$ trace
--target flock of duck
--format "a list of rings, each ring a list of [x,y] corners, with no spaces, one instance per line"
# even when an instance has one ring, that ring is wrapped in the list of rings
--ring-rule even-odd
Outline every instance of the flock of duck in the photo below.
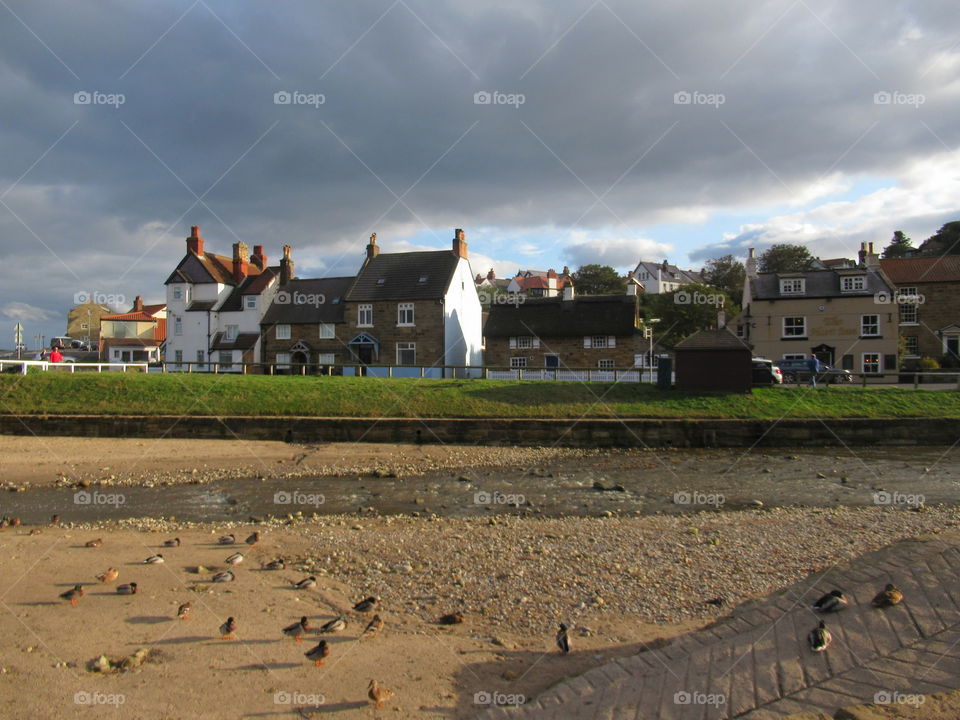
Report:
[[[345,614],[341,614],[315,629],[305,615],[299,621],[279,629],[283,635],[300,642],[309,634],[329,634],[341,632],[348,626]],[[363,632],[362,637],[370,637],[380,632],[384,626],[384,621],[376,611],[381,603],[377,596],[369,596],[355,604],[353,610],[364,615],[372,615]],[[372,678],[368,686],[368,698],[379,708],[396,694]],[[323,665],[332,652],[327,640],[321,639],[317,644],[305,652],[304,656],[318,667]],[[224,640],[233,640],[238,627],[237,619],[231,615],[219,627],[220,637]],[[83,584],[78,584],[59,595],[61,599],[75,606],[84,595]],[[99,583],[106,585],[113,583],[119,576],[119,568],[112,567],[95,576]],[[233,570],[224,570],[213,575],[211,581],[215,583],[232,582],[237,578]],[[291,584],[294,588],[303,590],[317,587],[316,577],[309,576]],[[132,595],[137,593],[138,586],[136,582],[116,585],[116,593],[123,595]],[[177,618],[183,621],[191,619],[192,602],[185,602],[178,607]],[[245,560],[243,552],[234,552],[223,561],[234,568]],[[283,570],[285,565],[284,559],[278,558],[260,566],[264,570]],[[154,565],[165,563],[163,553],[156,553],[143,560],[141,564]],[[238,545],[236,535],[230,534],[218,538],[218,545],[227,546]],[[242,542],[252,548],[262,540],[260,532],[254,532]],[[462,615],[455,613],[440,619],[444,623],[462,622]],[[101,537],[84,543],[86,548],[100,548],[104,542]],[[164,548],[176,548],[182,544],[178,537],[163,542]],[[16,526],[21,523],[4,517],[5,526]],[[55,515],[50,522],[54,525],[60,525],[60,517]]]
[[[840,611],[849,605],[849,601],[841,591],[835,589],[816,600],[812,607],[813,611],[820,613],[831,613]],[[894,584],[888,584],[871,601],[872,606],[876,608],[886,608],[900,604],[903,600],[903,594]],[[811,650],[815,652],[823,652],[832,642],[832,634],[822,620],[808,635],[808,640]]]

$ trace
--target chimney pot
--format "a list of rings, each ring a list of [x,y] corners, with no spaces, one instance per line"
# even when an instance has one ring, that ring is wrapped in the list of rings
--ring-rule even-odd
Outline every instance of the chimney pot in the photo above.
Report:
[[[495,279],[496,277],[494,269],[491,268],[488,273],[487,275],[487,279],[491,281]]]
[[[267,258],[264,253],[262,245],[254,245],[254,252],[251,258],[251,262],[261,271],[265,270],[267,266]]]
[[[141,296],[137,295],[135,298],[133,312],[139,312],[143,310],[143,304]]]
[[[204,243],[203,238],[200,236],[199,227],[195,225],[191,227],[191,235],[186,240],[188,253],[189,252],[199,257],[202,257],[204,253]]]
[[[249,269],[248,265],[249,261],[248,246],[244,243],[238,242],[233,244],[233,278],[235,282],[239,284],[248,275]]]
[[[376,243],[377,233],[371,234],[369,243],[366,248],[366,255],[368,260],[377,257],[379,253],[379,248]]]
[[[465,238],[465,234],[463,230],[458,228],[459,229],[455,229],[455,234],[452,243],[452,251],[455,256],[466,259],[468,257],[467,244]]]
[[[283,251],[283,255],[280,264],[280,285],[287,285],[293,277],[294,269],[294,263],[291,257],[291,246],[285,244],[282,249]]]

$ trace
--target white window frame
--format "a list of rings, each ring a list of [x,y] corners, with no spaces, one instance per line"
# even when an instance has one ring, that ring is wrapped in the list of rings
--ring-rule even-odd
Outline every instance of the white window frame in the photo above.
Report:
[[[204,352],[203,350],[197,350],[196,355],[196,361],[198,364],[198,369],[203,369],[205,361]]]
[[[904,356],[906,357],[913,358],[920,357],[919,348],[919,336],[913,335],[909,336],[904,336]],[[914,352],[911,352],[908,346],[907,340],[914,340]]]
[[[396,345],[396,364],[398,365],[411,366],[416,365],[416,343],[412,342],[398,342]],[[401,353],[409,352],[413,352],[412,362],[403,362],[401,359]]]
[[[611,359],[599,359],[597,362],[597,369],[603,369],[610,370],[615,369],[615,360]]]
[[[595,336],[590,336],[590,347],[594,349],[606,349],[609,347],[608,342],[608,336],[602,336],[599,335]]]
[[[224,337],[225,340],[235,341],[237,339],[239,332],[239,325],[232,324],[225,326]]]
[[[335,339],[335,323],[319,323],[319,339]]]
[[[257,305],[257,296],[253,295],[245,295],[244,298],[244,309],[256,309]]]
[[[805,278],[783,278],[779,279],[780,295],[801,295],[805,294]]]
[[[277,324],[274,329],[275,329],[275,340],[287,340],[291,339],[291,326],[288,324]]]
[[[882,360],[883,362],[883,357],[882,353],[876,352],[861,353],[861,365],[863,374],[873,374],[882,372],[883,367]],[[868,358],[876,358],[876,369],[868,369]]]
[[[807,360],[807,353],[786,353],[782,355],[782,359],[787,360]]]
[[[397,325],[400,327],[411,327],[415,326],[415,303],[398,303]]]
[[[320,365],[335,365],[335,353],[318,353],[317,364]]]
[[[276,352],[276,359],[277,369],[289,369],[289,364],[291,360],[291,353],[287,352]]]
[[[841,277],[841,292],[863,292],[866,288],[866,275],[846,275]]]
[[[182,318],[178,316],[174,318],[174,336],[183,336]]]
[[[357,327],[373,327],[373,304],[360,304],[358,306]]]
[[[220,370],[227,370],[232,369],[233,363],[233,350],[220,350],[218,353],[217,360]],[[224,356],[229,354],[229,359],[225,360]]]
[[[510,369],[524,369],[528,367],[528,358],[524,356],[514,356],[510,358]]]
[[[805,316],[786,316],[782,318],[782,338],[807,338],[807,322]],[[787,329],[787,321],[800,319],[802,322],[801,328],[802,332],[798,333],[794,332],[788,334]]]
[[[516,349],[533,349],[533,336],[516,336]]]
[[[174,351],[174,358],[175,362],[179,364],[183,362],[183,350],[178,349]]]
[[[184,292],[182,287],[178,285],[174,285],[172,288],[172,298],[175,300],[180,300],[184,298]]]
[[[861,326],[860,331],[861,337],[881,337],[880,328],[880,314],[865,314],[861,316]],[[867,332],[867,328],[873,328],[875,332]],[[874,318],[875,322],[868,322],[868,318]]]
[[[917,287],[901,287],[896,292],[896,297],[898,301],[898,321],[900,325],[919,325],[919,304],[916,302],[903,302],[899,298],[918,298]]]

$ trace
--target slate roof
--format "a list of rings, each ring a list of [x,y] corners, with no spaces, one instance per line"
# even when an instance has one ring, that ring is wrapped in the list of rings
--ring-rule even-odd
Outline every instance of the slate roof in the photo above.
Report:
[[[960,256],[944,256],[942,257],[929,257],[880,259],[881,268],[895,285],[929,282],[960,282]]]
[[[859,269],[824,270],[793,273],[763,273],[751,279],[751,296],[753,300],[765,300],[842,297],[872,295],[882,291],[890,292],[891,288],[876,271]],[[779,280],[786,277],[795,278],[805,278],[805,292],[801,294],[789,294],[781,295]],[[841,277],[859,274],[866,274],[866,286],[863,291],[841,292]]]
[[[209,311],[215,306],[217,302],[216,300],[204,301],[199,301],[195,300],[185,309],[187,312],[194,311]]]
[[[345,297],[346,301],[374,302],[379,301],[439,299],[444,296],[456,269],[459,259],[450,251],[421,251],[402,253],[383,253],[367,261],[361,269]],[[427,279],[420,283],[422,277]]]
[[[231,291],[218,310],[227,312],[244,310],[243,295],[260,295],[267,287],[272,278],[280,275],[279,267],[274,268],[266,268],[261,274],[248,276]]]
[[[640,261],[635,270],[635,275],[639,278],[639,271],[644,270],[653,277],[657,277],[658,271],[662,280],[686,283],[699,283],[703,282],[703,278],[698,272],[685,270],[680,269],[678,266],[667,263],[665,269],[662,263]]]
[[[742,350],[751,351],[751,346],[725,327],[723,328],[697,331],[675,345],[674,350]]]
[[[225,341],[223,332],[216,332],[211,341],[211,350],[229,350],[238,349],[245,350],[253,348],[259,338],[259,333],[239,333],[234,341]]]
[[[562,297],[528,298],[521,304],[495,304],[490,307],[484,326],[484,336],[491,337],[534,335],[538,337],[601,335],[627,336],[638,332],[635,324],[637,304],[637,296],[619,295],[600,295],[596,296],[579,296],[565,302]]]
[[[342,322],[345,308],[343,299],[354,277],[334,277],[336,278],[296,279],[281,287],[261,321],[263,325],[288,324],[337,323]],[[318,299],[322,294],[324,303],[314,304],[309,296]],[[295,302],[302,297],[305,302]]]

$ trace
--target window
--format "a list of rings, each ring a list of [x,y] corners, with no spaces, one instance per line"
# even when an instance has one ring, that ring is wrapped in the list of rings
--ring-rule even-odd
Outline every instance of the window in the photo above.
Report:
[[[792,354],[784,354],[783,357],[784,360],[803,360],[807,359],[806,353],[794,353]]]
[[[196,361],[198,364],[198,369],[203,369],[204,365],[203,366],[204,360],[204,351],[199,349],[196,353]]]
[[[176,317],[174,320],[174,335],[179,336],[183,334],[182,322],[182,318]]]
[[[419,277],[419,283],[426,283],[428,279],[428,276],[424,275]]]
[[[280,340],[287,339],[291,339],[291,328],[289,324],[279,324],[275,326],[275,339]]]
[[[357,323],[358,327],[373,327],[373,306],[370,304],[362,304],[358,306],[358,319]]]
[[[334,323],[319,323],[319,339],[335,339],[335,327]]]
[[[780,280],[780,291],[781,295],[793,295],[804,294],[805,290],[805,279],[801,278],[788,278]]]
[[[237,339],[239,327],[238,325],[226,325],[225,330],[225,339],[230,341],[234,341]]]
[[[333,365],[335,362],[335,353],[319,353],[317,361],[319,365]]]
[[[80,327],[83,330],[85,330],[89,329],[89,325],[86,323],[82,323],[81,322]]]
[[[180,300],[183,298],[183,287],[176,285],[172,289],[172,295],[173,299]]]
[[[533,340],[532,336],[517,336],[516,339],[516,348],[521,349],[529,349],[533,347]]]
[[[861,336],[866,337],[880,337],[879,315],[861,315]]]
[[[806,337],[806,326],[805,317],[785,317],[783,320],[783,337],[788,338],[792,337],[801,338]]]
[[[397,343],[396,353],[397,355],[397,365],[416,365],[416,344],[411,342],[406,342],[404,343]]]
[[[904,287],[897,290],[896,295],[899,313],[899,324],[919,324],[918,314],[919,298],[916,287]]]
[[[648,353],[638,354],[634,355],[634,367],[645,368],[651,368],[649,367],[657,368],[659,357],[656,355],[651,356],[649,352]]]
[[[862,275],[849,275],[841,277],[841,292],[847,292],[864,291],[866,284],[866,277]]]
[[[113,336],[116,338],[123,338],[127,337],[127,327],[126,323],[122,322],[113,322]]]
[[[290,353],[286,352],[277,352],[276,357],[277,369],[289,369],[288,363],[290,362]]]
[[[513,369],[526,368],[528,363],[528,357],[510,357],[510,367]]]
[[[174,358],[176,363],[182,363],[183,361],[183,351],[181,350],[175,350],[174,354]]]
[[[398,306],[398,318],[397,322],[398,326],[414,326],[414,303],[400,303]]]
[[[904,342],[904,355],[914,357],[919,355],[918,336],[906,336],[903,338]]]
[[[744,324],[740,323],[736,325],[736,333],[735,333],[738,338],[745,338],[745,328]]]
[[[245,301],[244,305],[246,309],[255,309],[257,306],[257,297],[253,295],[245,295]]]
[[[232,369],[233,351],[227,350],[220,350],[218,356],[218,360],[220,364],[220,370],[228,370]]]
[[[880,357],[880,353],[863,353],[862,358],[862,373],[879,373],[881,368]]]
[[[615,361],[612,359],[602,359],[598,361],[598,369],[614,369],[615,365]]]
[[[385,284],[385,278],[379,278],[377,281],[377,285],[381,285],[381,286]]]
[[[596,348],[603,349],[608,347],[607,340],[607,336],[593,336],[591,339],[591,347]]]

